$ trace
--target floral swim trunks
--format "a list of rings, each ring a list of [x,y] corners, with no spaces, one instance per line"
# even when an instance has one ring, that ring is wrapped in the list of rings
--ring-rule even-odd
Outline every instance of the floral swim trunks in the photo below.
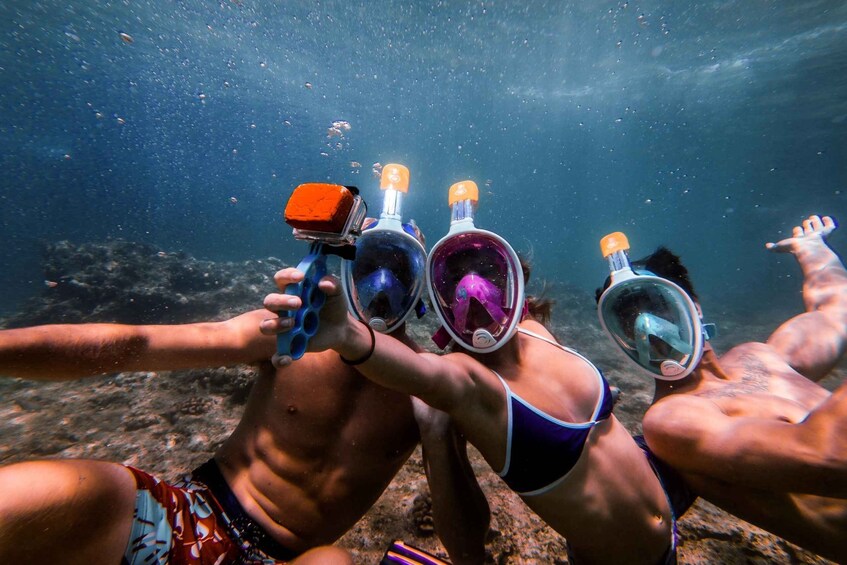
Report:
[[[211,460],[177,483],[168,484],[143,471],[127,466],[135,477],[137,488],[136,503],[132,528],[122,565],[165,565],[200,564],[267,565],[278,564],[294,558],[297,554],[279,545],[259,526],[247,516],[226,483],[215,462]]]

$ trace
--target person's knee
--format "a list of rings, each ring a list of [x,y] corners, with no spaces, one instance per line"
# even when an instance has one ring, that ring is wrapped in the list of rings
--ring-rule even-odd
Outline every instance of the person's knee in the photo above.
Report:
[[[135,495],[135,484],[129,472],[122,466],[100,462],[66,460],[62,461],[40,461],[20,463],[0,468],[0,547],[0,562],[21,562],[14,559],[29,559],[35,556],[45,562],[56,556],[64,555],[70,546],[82,559],[86,555],[114,556],[118,561],[128,541]]]
[[[324,546],[312,549],[304,553],[291,563],[298,565],[353,565],[352,556],[346,551],[340,548],[329,546]]]

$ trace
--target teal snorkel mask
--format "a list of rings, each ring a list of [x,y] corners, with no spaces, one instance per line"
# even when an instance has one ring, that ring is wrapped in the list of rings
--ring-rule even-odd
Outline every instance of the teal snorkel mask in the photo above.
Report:
[[[704,344],[714,333],[713,324],[703,324],[696,305],[681,287],[670,281],[647,271],[640,273],[633,271],[626,253],[630,246],[624,233],[616,232],[601,239],[601,251],[609,261],[611,283],[598,300],[598,314],[602,327],[618,347],[644,371],[656,379],[671,381],[682,379],[694,370],[702,357]]]
[[[426,311],[421,298],[425,284],[426,253],[414,223],[402,223],[401,208],[402,198],[409,188],[409,170],[402,165],[388,164],[383,168],[380,187],[384,194],[383,208],[378,221],[364,229],[356,244],[356,255],[354,260],[344,260],[341,267],[342,285],[350,312],[373,329],[383,333],[389,333],[397,329],[415,311],[420,318]]]

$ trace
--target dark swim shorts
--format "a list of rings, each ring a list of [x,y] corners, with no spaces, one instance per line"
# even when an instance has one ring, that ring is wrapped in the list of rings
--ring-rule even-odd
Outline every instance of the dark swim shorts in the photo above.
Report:
[[[195,564],[272,565],[293,559],[298,554],[278,544],[246,514],[227,484],[214,460],[210,460],[175,484],[168,484],[140,470],[127,466],[135,477],[137,488],[135,512],[130,538],[122,561],[123,565],[167,565]]]

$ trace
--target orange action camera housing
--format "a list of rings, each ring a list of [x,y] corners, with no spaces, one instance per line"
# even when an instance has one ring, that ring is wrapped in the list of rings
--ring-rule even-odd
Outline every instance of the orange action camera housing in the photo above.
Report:
[[[345,186],[325,183],[306,183],[298,186],[292,194],[286,206],[284,214],[285,220],[290,226],[296,229],[312,232],[323,232],[337,234],[342,233],[354,204],[355,196],[353,192]]]

